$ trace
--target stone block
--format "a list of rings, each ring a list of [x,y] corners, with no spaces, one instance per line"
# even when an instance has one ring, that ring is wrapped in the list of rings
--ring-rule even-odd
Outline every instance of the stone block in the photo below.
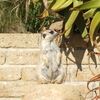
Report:
[[[85,49],[66,49],[68,50],[63,49],[62,54],[62,63],[65,64],[73,64],[82,65],[86,65],[87,64],[88,66],[89,63],[93,65],[97,65],[100,64],[100,57],[97,55],[93,54],[92,53],[90,57],[89,54],[90,51]]]
[[[69,85],[65,85],[61,84],[60,85],[56,84],[55,85],[53,84],[49,84],[47,85],[39,85],[35,87],[34,88],[32,92],[24,96],[25,97],[21,100],[84,100],[84,95],[81,93],[85,92],[84,93],[87,91],[83,92],[85,91],[81,91],[81,87],[80,90],[78,86],[80,85],[76,86],[78,87],[78,89],[74,86]],[[85,89],[86,88],[82,89],[85,90]]]
[[[82,47],[83,48],[87,48],[87,42],[86,42],[82,39],[81,34],[73,34],[73,35],[69,37],[64,39],[65,45],[66,47],[73,48]]]
[[[22,80],[27,81],[35,81],[36,79],[36,75],[35,77],[36,73],[36,67],[24,67],[22,70]]]
[[[7,55],[7,63],[11,65],[34,65],[38,64],[39,60],[39,51],[29,50],[16,50],[12,51],[9,51]]]
[[[86,83],[72,82],[68,82],[64,84],[47,84],[37,85],[37,83],[30,81],[32,82],[26,82],[19,81],[15,82],[0,82],[0,99],[1,97],[6,98],[21,98],[25,95],[28,95],[22,100],[27,100],[27,98],[29,98],[28,100],[36,100],[38,97],[38,100],[42,100],[41,98],[44,97],[44,99],[43,100],[57,100],[55,99],[60,100],[84,100],[85,96],[88,91],[87,87],[87,83],[85,82]],[[91,92],[87,97],[87,98],[91,98],[93,95]],[[31,95],[34,95],[30,97],[29,97],[31,93]]]
[[[97,67],[94,65],[90,65],[90,69],[88,65],[76,66],[78,65],[69,65],[70,69],[72,70],[71,74],[72,76],[72,80],[75,81],[79,82],[80,80],[80,82],[84,81],[87,82],[88,81],[93,77],[99,74],[100,74],[100,68],[99,64]],[[78,69],[78,67],[79,67],[79,68]]]
[[[83,100],[89,99],[93,97],[93,93],[92,92],[90,93],[86,96],[86,95],[89,91],[87,87],[87,82],[66,82],[65,84],[70,87],[72,86],[73,89],[77,90],[80,94],[80,100],[81,100],[81,99],[86,97],[87,98]],[[94,86],[94,85],[94,83],[89,85],[92,90]],[[95,85],[96,86],[98,86],[98,84]],[[76,100],[76,99],[75,98],[75,100]]]
[[[21,78],[21,68],[19,67],[14,66],[10,66],[4,67],[6,66],[0,66],[0,81],[14,81],[22,79]]]
[[[3,65],[5,63],[5,59],[6,57],[4,52],[0,51],[0,65]]]
[[[60,31],[61,33],[63,25],[63,21],[57,21],[53,23],[49,26],[49,29],[56,30],[56,31]]]
[[[28,93],[32,92],[33,88],[34,88],[36,83],[34,82],[25,82],[24,80],[24,82],[20,80],[21,81],[11,81],[13,82],[4,81],[0,82],[0,98],[20,98],[24,95]]]
[[[0,100],[21,100],[21,98],[0,98]]]
[[[62,65],[62,67],[64,71],[65,75],[65,76],[63,84],[65,82],[69,82],[70,80],[70,73],[69,69],[67,65]]]
[[[39,45],[38,40],[38,34],[0,34],[0,47],[3,48],[8,48],[12,47],[17,48],[38,48],[38,43]]]

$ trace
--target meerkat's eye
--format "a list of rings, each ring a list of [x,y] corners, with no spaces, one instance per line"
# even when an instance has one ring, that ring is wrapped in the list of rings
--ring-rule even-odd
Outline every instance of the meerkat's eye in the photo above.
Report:
[[[57,32],[57,29],[55,29],[53,30]]]
[[[54,31],[51,30],[49,33],[54,34]]]
[[[43,34],[43,38],[47,37],[46,36],[46,34]]]
[[[54,31],[59,32],[60,32],[60,30],[54,29]]]

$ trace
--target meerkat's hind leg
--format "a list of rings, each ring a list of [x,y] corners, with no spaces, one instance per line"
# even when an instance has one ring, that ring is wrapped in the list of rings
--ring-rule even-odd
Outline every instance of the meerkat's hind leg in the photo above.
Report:
[[[46,84],[50,83],[50,81],[44,78],[44,77],[40,79],[39,80],[39,84]]]
[[[46,79],[42,74],[40,75],[39,76],[39,81],[38,79],[39,83],[40,84],[46,84],[50,83],[50,80]]]
[[[57,71],[59,71],[60,72],[58,76],[55,80],[52,81],[52,83],[58,84],[63,83],[64,77],[65,76],[63,70],[61,69]]]
[[[59,75],[56,79],[52,81],[52,83],[59,84],[61,84],[63,81],[63,75]]]
[[[43,68],[43,70],[42,68],[40,72],[39,79],[41,84],[45,84],[50,83],[50,75],[51,75],[48,69],[49,68]]]

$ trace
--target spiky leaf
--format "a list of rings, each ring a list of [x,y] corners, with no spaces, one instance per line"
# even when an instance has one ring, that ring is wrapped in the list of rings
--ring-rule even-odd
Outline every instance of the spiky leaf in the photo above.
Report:
[[[88,1],[79,6],[77,6],[73,8],[70,9],[73,10],[76,8],[82,10],[90,9],[93,8],[91,9],[96,8],[100,8],[100,0],[92,0]]]
[[[64,25],[65,29],[64,27],[65,31],[65,36],[69,36],[69,32],[71,31],[69,31],[71,26],[72,26],[76,19],[79,13],[79,11],[69,11],[68,7],[66,10],[66,14],[65,18],[66,16],[65,23],[65,27]],[[74,0],[73,4],[74,6],[82,4],[83,2],[76,0]],[[68,31],[68,32],[67,33],[67,31]]]
[[[100,27],[100,11],[98,11],[93,18],[92,22],[91,22],[89,34],[90,34],[91,40],[93,40],[97,32]]]
[[[94,14],[96,10],[96,7],[95,9],[91,9],[85,12],[83,16],[84,16],[84,19],[87,19],[93,17]]]

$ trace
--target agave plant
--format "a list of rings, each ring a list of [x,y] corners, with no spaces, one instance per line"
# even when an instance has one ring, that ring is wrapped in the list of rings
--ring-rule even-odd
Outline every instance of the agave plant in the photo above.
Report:
[[[88,42],[89,40],[89,39],[95,44],[99,51],[100,51],[100,50],[97,44],[96,37],[97,34],[99,29],[100,29],[100,0],[38,0],[36,1],[41,2],[44,4],[44,12],[40,15],[40,19],[41,18],[45,17],[49,15],[49,13],[52,13],[57,17],[61,19],[63,18],[64,22],[63,27],[63,33],[65,36],[66,37],[70,37],[71,33],[79,32],[84,40],[84,41]],[[33,0],[32,0],[33,2],[37,0]],[[49,3],[47,2],[51,1],[51,3]]]

